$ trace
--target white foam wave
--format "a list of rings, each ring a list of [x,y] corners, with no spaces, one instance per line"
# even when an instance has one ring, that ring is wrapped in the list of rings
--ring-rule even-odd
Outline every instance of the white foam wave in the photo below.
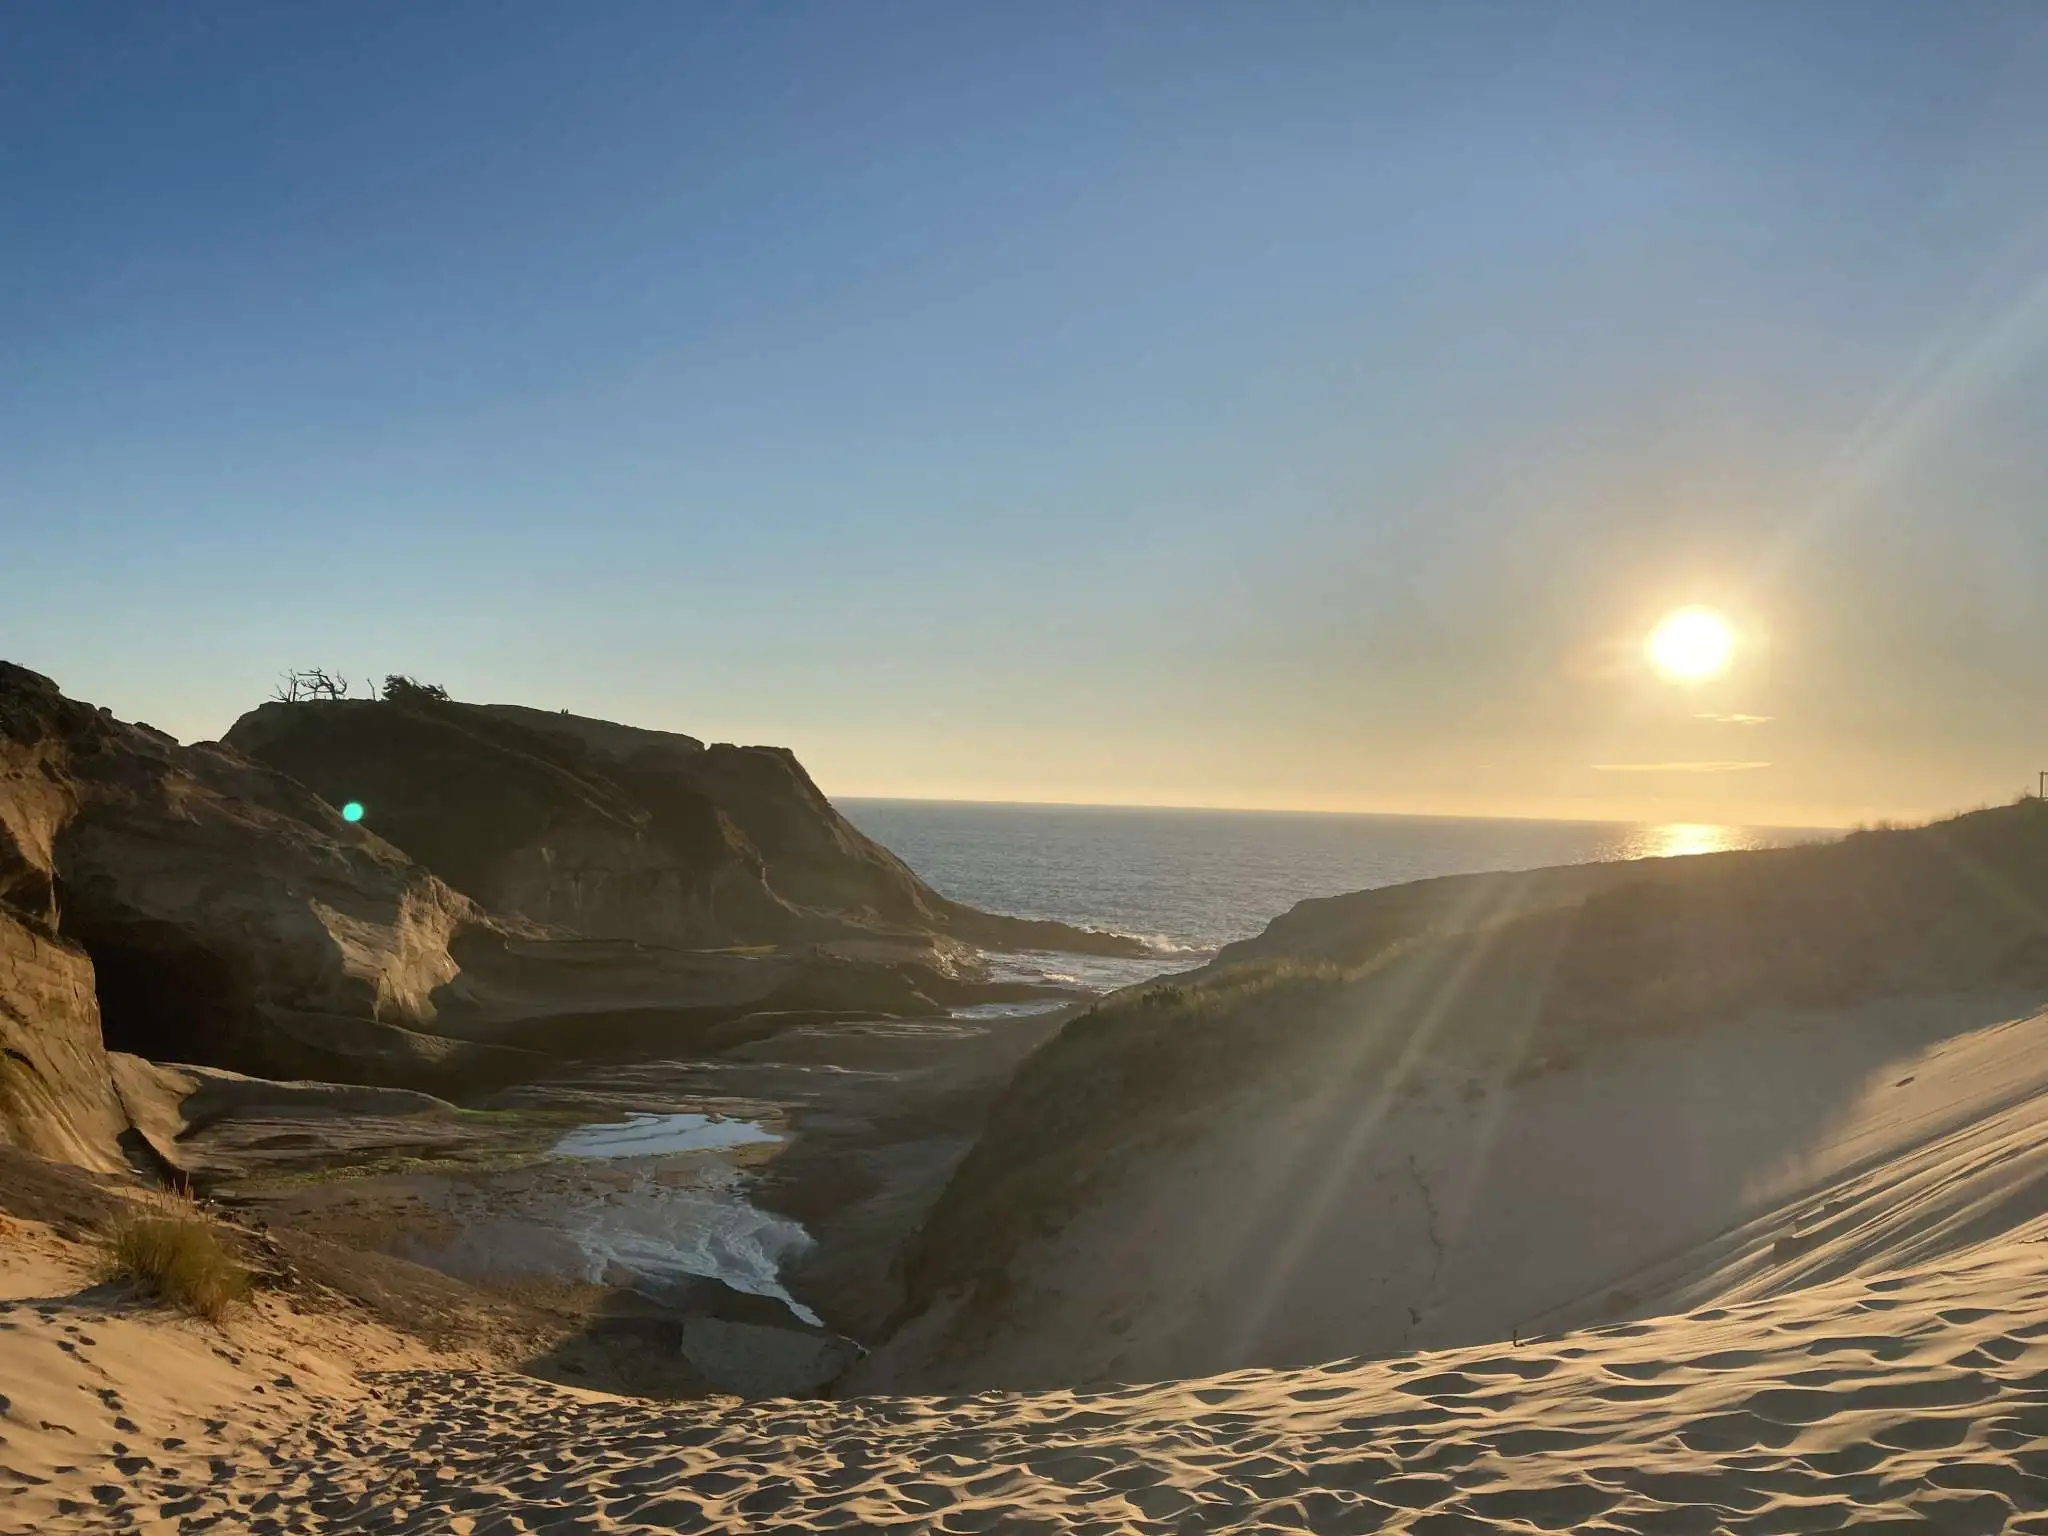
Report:
[[[1214,946],[1182,942],[1164,934],[1132,934],[1120,936],[1132,938],[1157,954],[1187,955],[1194,956],[1214,953]]]

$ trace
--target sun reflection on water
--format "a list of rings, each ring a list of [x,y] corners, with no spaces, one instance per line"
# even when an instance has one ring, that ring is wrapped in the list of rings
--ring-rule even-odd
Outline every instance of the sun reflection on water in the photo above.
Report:
[[[1626,859],[1685,856],[1775,846],[1788,840],[1782,829],[1762,829],[1707,823],[1646,824],[1630,829],[1623,840],[1623,845],[1612,857]]]
[[[1712,824],[1673,823],[1649,829],[1655,841],[1651,856],[1666,857],[1683,856],[1718,852],[1748,845],[1750,839],[1742,834],[1742,829]]]

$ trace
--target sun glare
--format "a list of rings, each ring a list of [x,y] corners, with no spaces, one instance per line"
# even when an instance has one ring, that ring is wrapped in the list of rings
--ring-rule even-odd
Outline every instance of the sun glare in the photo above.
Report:
[[[1726,671],[1735,649],[1735,634],[1726,620],[1712,609],[1696,606],[1674,611],[1660,620],[1646,641],[1646,654],[1657,671],[1670,680],[1684,682],[1705,681]]]

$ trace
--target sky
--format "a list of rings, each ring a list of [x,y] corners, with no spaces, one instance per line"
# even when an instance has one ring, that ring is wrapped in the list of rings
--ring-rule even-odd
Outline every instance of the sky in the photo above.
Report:
[[[188,740],[218,735],[293,665],[419,676],[466,698],[519,702],[796,750],[829,794],[1832,825],[2006,801],[2048,762],[2048,10],[2036,4],[896,4],[223,4],[0,7],[0,655]],[[1725,613],[1739,642],[1725,677],[1679,686],[1643,665],[1641,639],[1663,612],[1697,602]]]

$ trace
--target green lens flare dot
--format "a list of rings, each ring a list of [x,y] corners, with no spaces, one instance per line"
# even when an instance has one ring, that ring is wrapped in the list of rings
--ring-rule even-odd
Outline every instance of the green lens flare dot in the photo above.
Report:
[[[357,801],[349,801],[341,809],[341,814],[344,820],[351,823],[359,822],[364,818],[365,810],[363,804]]]

